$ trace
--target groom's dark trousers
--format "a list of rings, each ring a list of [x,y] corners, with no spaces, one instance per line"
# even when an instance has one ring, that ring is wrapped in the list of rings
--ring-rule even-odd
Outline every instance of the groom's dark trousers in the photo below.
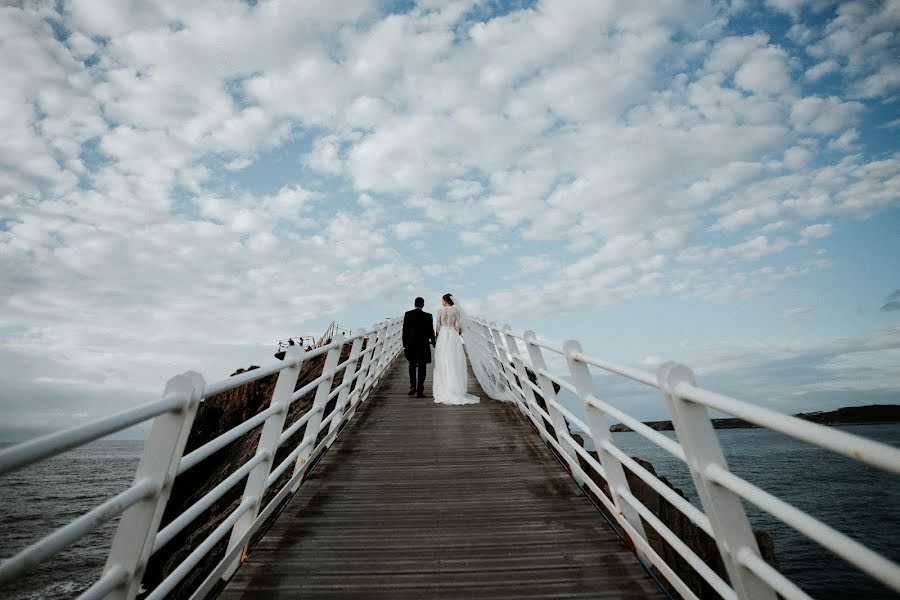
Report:
[[[409,362],[410,389],[416,391],[417,395],[424,395],[424,385],[426,374],[426,365],[431,363],[431,347],[435,342],[435,338],[432,315],[418,308],[405,313],[402,336],[405,356]]]

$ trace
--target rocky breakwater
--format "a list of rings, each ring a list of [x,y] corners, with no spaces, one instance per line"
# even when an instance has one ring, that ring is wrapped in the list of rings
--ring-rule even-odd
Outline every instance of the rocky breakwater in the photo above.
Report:
[[[665,498],[625,467],[626,477],[631,493],[696,554],[703,561],[727,583],[729,579],[715,541]],[[700,599],[719,600],[720,596],[646,521],[642,520],[649,544]],[[753,531],[763,559],[777,569],[778,565],[771,536],[764,531]],[[579,464],[606,496],[611,498],[607,482],[579,455]],[[679,489],[672,485],[666,477],[658,474],[652,463],[639,457],[632,457],[635,461],[687,501],[686,495]],[[584,485],[582,489],[594,502],[610,523],[615,524],[616,520],[588,486]],[[681,597],[666,581],[658,570],[653,568],[659,580],[674,598]],[[541,419],[548,433],[558,440],[554,426],[545,419]],[[584,439],[572,431],[567,421],[568,434],[584,448]],[[548,407],[543,397],[535,391],[535,399],[539,406],[546,411]],[[534,383],[538,383],[535,374],[527,368],[529,379]],[[587,450],[588,454],[599,462],[598,452]],[[551,446],[551,451],[556,454],[562,464],[567,464]],[[660,422],[660,429],[665,429],[664,422]],[[559,391],[559,386],[554,384],[555,392]],[[517,385],[523,386],[517,377]]]
[[[185,450],[185,455],[268,408],[277,379],[276,373],[208,398],[201,403]],[[160,527],[160,530],[190,507],[254,456],[262,429],[260,425],[176,478]],[[141,597],[145,597],[180,564],[239,505],[246,477],[216,502],[152,557],[145,572]],[[205,579],[225,553],[228,540],[227,535],[179,585],[168,597],[175,600],[188,597]],[[321,375],[325,359],[323,355],[303,362],[295,391]],[[285,429],[309,411],[315,394],[315,390],[293,402],[287,414]],[[302,440],[306,429],[304,425],[277,451],[274,464],[280,464]],[[287,469],[280,479],[266,491],[262,505],[267,505],[291,476],[293,469]],[[280,512],[282,504],[251,541],[251,546],[261,537]],[[348,359],[351,345],[343,346],[340,363]],[[324,415],[331,413],[336,399],[326,406]],[[339,373],[331,387],[340,385],[342,377]]]

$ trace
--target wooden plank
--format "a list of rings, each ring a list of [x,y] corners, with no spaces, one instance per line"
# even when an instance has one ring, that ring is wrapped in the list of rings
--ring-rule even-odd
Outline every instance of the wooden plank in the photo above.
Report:
[[[660,590],[512,405],[488,400],[469,371],[469,392],[483,398],[478,405],[446,406],[408,396],[407,364],[400,358],[365,407],[361,409],[222,592],[223,599],[288,598],[665,598]]]

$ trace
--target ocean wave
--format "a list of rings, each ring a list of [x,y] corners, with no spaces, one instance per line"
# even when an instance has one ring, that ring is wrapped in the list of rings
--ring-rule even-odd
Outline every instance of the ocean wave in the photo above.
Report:
[[[90,584],[69,580],[51,582],[40,590],[32,591],[28,591],[9,597],[9,600],[59,600],[71,598],[86,590]]]

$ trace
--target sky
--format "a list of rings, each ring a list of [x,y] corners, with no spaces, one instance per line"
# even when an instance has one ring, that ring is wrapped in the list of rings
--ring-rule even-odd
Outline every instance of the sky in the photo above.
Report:
[[[5,430],[34,430],[76,425],[158,397],[168,377],[190,369],[216,381],[239,367],[267,362],[280,338],[322,331],[333,320],[355,329],[403,313],[418,294],[436,311],[441,293],[452,292],[467,312],[557,341],[577,338],[590,355],[651,370],[666,359],[691,365],[700,385],[787,412],[900,400],[900,1],[761,0],[632,2],[608,0],[502,1],[206,1],[63,0],[18,2],[0,8],[0,360],[0,412]],[[665,418],[662,400],[598,376],[599,394],[644,419]]]

